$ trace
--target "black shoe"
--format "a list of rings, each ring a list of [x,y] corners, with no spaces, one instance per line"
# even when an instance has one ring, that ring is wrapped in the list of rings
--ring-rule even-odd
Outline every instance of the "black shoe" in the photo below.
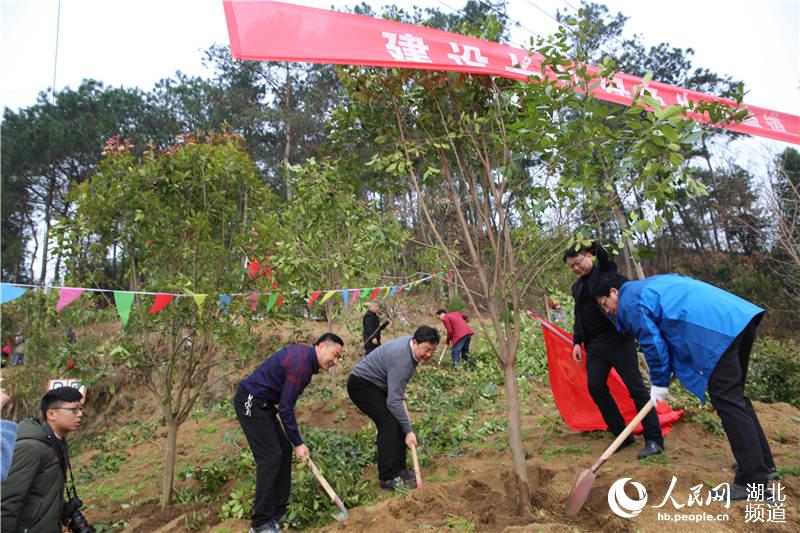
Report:
[[[744,500],[759,501],[764,501],[770,503],[774,501],[774,497],[772,487],[765,487],[763,499],[757,498],[756,494],[752,494],[745,485],[741,485],[734,483],[730,483],[730,501],[740,501]],[[713,499],[722,501],[726,500],[726,489],[719,489],[711,492]]]
[[[388,491],[393,491],[397,489],[416,489],[416,482],[415,478],[410,480],[404,480],[399,476],[392,479],[380,481],[380,489]]]
[[[780,474],[778,472],[776,467],[772,467],[767,469],[767,481],[777,481],[781,480]],[[734,473],[738,473],[739,469],[738,463],[733,463],[731,467]]]
[[[641,452],[638,454],[637,458],[640,460],[662,453],[664,449],[662,445],[654,441],[646,441],[645,445]]]
[[[631,435],[624,441],[620,445],[615,452],[616,453],[626,448],[627,448],[636,443],[636,441],[635,437]]]

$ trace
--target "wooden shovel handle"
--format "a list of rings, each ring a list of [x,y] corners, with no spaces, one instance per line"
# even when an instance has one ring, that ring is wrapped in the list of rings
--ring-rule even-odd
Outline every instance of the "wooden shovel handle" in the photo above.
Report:
[[[421,476],[421,472],[419,464],[417,452],[416,445],[411,445],[410,448],[411,448],[413,464],[417,486],[419,488],[423,488],[423,481]],[[404,398],[403,402],[405,411],[407,416],[409,416],[407,402]]]
[[[337,496],[335,492],[324,477],[310,458],[307,458],[306,460],[313,473],[331,499],[334,503],[337,499]]]
[[[652,401],[648,400],[647,404],[643,407],[625,428],[612,443],[603,453],[596,463],[592,466],[591,471],[594,473],[614,454],[622,443],[629,437],[632,432],[650,411],[653,407]]]

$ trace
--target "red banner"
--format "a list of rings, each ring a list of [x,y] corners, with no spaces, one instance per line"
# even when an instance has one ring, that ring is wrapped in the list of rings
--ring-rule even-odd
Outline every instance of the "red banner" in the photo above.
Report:
[[[487,74],[525,81],[541,76],[540,67],[541,56],[507,45],[420,26],[375,18],[270,1],[223,0],[232,53],[238,59],[362,65]],[[747,105],[750,117],[740,123],[719,126],[735,131],[800,145],[800,116]],[[732,101],[701,93],[652,81],[646,87],[652,96],[665,107],[675,104],[687,105],[691,102]],[[642,84],[642,78],[620,73],[611,82],[598,84],[592,92],[598,99],[629,105],[634,97],[635,86]],[[591,75],[600,71],[598,67],[590,67]],[[692,114],[697,121],[702,117]]]
[[[586,355],[584,350],[582,363],[578,364],[572,359],[572,336],[564,330],[534,314],[529,312],[531,317],[539,321],[543,331],[547,354],[550,385],[556,405],[565,422],[574,430],[579,431],[606,430],[607,426],[599,410],[589,394],[585,365]],[[637,410],[626,387],[617,373],[612,368],[607,381],[609,390],[626,422],[630,422],[637,414]],[[664,436],[670,431],[673,424],[681,418],[683,411],[671,409],[667,403],[661,401],[656,408]],[[643,427],[640,423],[634,431],[638,435],[643,432]]]

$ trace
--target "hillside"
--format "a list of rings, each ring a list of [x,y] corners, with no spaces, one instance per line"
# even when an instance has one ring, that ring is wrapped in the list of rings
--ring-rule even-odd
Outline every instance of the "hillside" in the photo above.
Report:
[[[333,508],[306,469],[295,464],[294,489],[304,503],[293,523],[298,527],[321,525],[322,531],[576,531],[641,531],[670,530],[671,524],[657,518],[657,512],[727,512],[728,522],[692,524],[710,531],[750,531],[753,525],[745,522],[746,503],[732,504],[729,510],[693,505],[690,510],[678,511],[668,502],[664,509],[652,508],[663,499],[673,475],[677,477],[674,500],[686,504],[692,486],[703,484],[707,488],[730,479],[732,457],[715,415],[695,404],[667,437],[665,455],[641,463],[635,460],[639,445],[615,455],[600,472],[586,506],[572,519],[563,516],[563,506],[579,470],[590,466],[611,441],[604,433],[574,433],[560,420],[544,377],[529,377],[522,388],[523,428],[533,511],[532,517],[514,517],[510,457],[506,449],[503,391],[497,366],[479,342],[472,368],[453,371],[448,364],[423,366],[409,388],[411,415],[423,442],[420,448],[425,489],[393,494],[378,492],[374,472],[374,430],[347,398],[341,380],[356,361],[351,353],[341,365],[336,400],[329,399],[330,378],[318,374],[298,404],[299,418],[314,458],[352,511],[345,524],[332,521]],[[115,531],[213,531],[217,533],[247,531],[248,521],[220,516],[236,516],[236,504],[248,506],[252,497],[253,463],[229,402],[239,376],[217,387],[180,430],[175,505],[162,512],[158,506],[165,431],[158,424],[157,407],[147,392],[134,386],[121,390],[111,402],[92,413],[83,438],[74,464],[89,520]],[[769,523],[769,531],[791,531],[798,520],[800,465],[800,411],[790,405],[755,403],[782,474],[785,488],[785,524]],[[629,477],[646,485],[652,497],[643,513],[630,521],[613,515],[606,500],[609,486],[620,477]],[[261,357],[254,355],[252,367]]]

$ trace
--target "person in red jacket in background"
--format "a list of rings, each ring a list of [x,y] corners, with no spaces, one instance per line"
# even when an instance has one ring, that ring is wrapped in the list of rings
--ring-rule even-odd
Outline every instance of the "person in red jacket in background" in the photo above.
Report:
[[[468,357],[470,342],[472,336],[474,332],[466,322],[468,319],[468,315],[460,312],[447,312],[443,309],[439,309],[436,313],[437,318],[443,323],[447,333],[446,344],[451,345],[453,349],[451,353],[453,366],[457,366],[462,359],[466,361]]]

